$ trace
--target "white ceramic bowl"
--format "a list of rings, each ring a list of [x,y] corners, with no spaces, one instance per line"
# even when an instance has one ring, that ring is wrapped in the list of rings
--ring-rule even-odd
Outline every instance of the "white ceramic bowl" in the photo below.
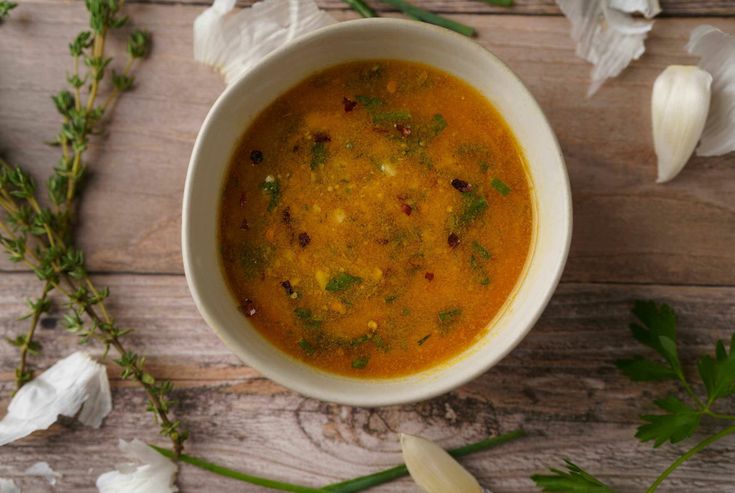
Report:
[[[368,19],[341,23],[314,32],[272,53],[246,75],[226,89],[213,106],[203,124],[194,147],[187,175],[183,205],[182,249],[187,280],[197,307],[206,321],[233,352],[245,362],[276,382],[303,394],[327,401],[360,406],[379,406],[423,400],[449,391],[485,372],[513,349],[533,327],[555,289],[566,261],[571,235],[571,197],[565,165],[556,138],[539,106],[520,80],[497,58],[474,42],[447,30],[418,22],[389,19]],[[536,201],[536,233],[524,276],[502,311],[491,323],[491,330],[476,344],[444,365],[412,376],[390,379],[365,380],[336,375],[312,368],[277,349],[255,330],[238,309],[221,273],[217,242],[217,221],[221,187],[230,158],[238,139],[257,115],[277,97],[316,71],[347,61],[380,58],[414,61],[431,65],[461,78],[476,88],[498,108],[514,132],[526,156]]]

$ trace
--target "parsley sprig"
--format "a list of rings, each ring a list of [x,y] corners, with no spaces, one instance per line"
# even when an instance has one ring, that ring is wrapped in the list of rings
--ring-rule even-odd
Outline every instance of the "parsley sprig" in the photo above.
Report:
[[[639,426],[635,435],[642,442],[653,441],[654,449],[668,442],[674,444],[692,437],[699,430],[702,418],[708,418],[723,425],[719,431],[703,439],[680,456],[664,471],[659,475],[645,492],[653,493],[668,476],[686,461],[713,443],[735,432],[735,415],[724,414],[714,409],[720,400],[735,395],[735,333],[732,337],[729,352],[722,340],[716,343],[714,355],[704,355],[698,360],[697,369],[706,395],[702,396],[695,391],[695,386],[684,371],[677,347],[676,316],[670,306],[649,301],[636,301],[632,313],[637,319],[630,327],[634,338],[644,345],[654,350],[658,357],[653,359],[641,356],[616,361],[618,368],[634,382],[644,382],[674,380],[680,385],[682,395],[670,394],[653,402],[659,409],[659,413],[642,415],[643,424]],[[531,477],[544,492],[592,492],[611,493],[615,491],[566,458],[566,471],[551,469],[552,475],[536,475]]]

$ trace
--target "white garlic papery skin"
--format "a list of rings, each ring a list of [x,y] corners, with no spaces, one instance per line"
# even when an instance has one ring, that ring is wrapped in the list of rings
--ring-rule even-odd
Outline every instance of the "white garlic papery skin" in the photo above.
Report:
[[[658,183],[665,183],[677,176],[691,156],[702,134],[709,109],[712,78],[709,73],[695,66],[685,66],[673,65],[666,68],[658,77],[654,83],[652,97],[652,125],[655,151],[658,159]]]
[[[443,449],[432,441],[411,435],[401,434],[401,444],[404,461],[413,480],[427,493],[482,493],[482,489],[476,479],[468,472],[452,457]]]

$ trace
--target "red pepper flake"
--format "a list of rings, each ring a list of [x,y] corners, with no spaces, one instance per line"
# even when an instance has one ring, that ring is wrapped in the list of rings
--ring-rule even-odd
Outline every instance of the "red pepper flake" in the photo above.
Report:
[[[286,207],[286,208],[282,210],[281,215],[282,222],[287,225],[289,225],[290,224],[292,219],[290,211],[290,207]]]
[[[457,247],[460,243],[460,239],[458,235],[454,233],[451,233],[448,237],[448,245],[453,249]]]
[[[402,124],[398,123],[394,125],[394,126],[403,137],[407,137],[411,135],[411,128]]]
[[[460,192],[465,193],[472,191],[472,185],[466,181],[455,178],[451,181],[451,185]]]
[[[317,132],[314,136],[314,142],[320,143],[331,142],[331,137],[327,134],[323,132]]]
[[[246,218],[244,218],[241,223],[240,228],[241,230],[245,230],[245,231],[249,230],[249,226],[248,222]]]
[[[426,272],[424,277],[429,281],[432,281],[434,278],[434,274],[431,272]]]
[[[291,281],[286,280],[280,283],[283,288],[288,296],[291,296],[294,292],[293,288],[290,282]]]
[[[250,154],[250,160],[253,165],[256,165],[261,164],[264,158],[262,151],[258,150],[252,150]]]
[[[376,240],[377,243],[381,245],[386,245],[391,241],[387,238],[380,238]]]
[[[245,206],[247,201],[246,196],[244,192],[240,193],[239,204],[241,208]]]
[[[400,204],[400,205],[402,212],[408,216],[410,216],[413,210],[411,206],[405,203]]]
[[[350,98],[344,97],[343,96],[343,100],[344,110],[346,112],[350,112],[357,106],[357,102],[349,99]]]
[[[385,128],[379,127],[372,127],[372,130],[377,133],[385,134],[389,132],[389,130]]]
[[[311,239],[307,232],[301,232],[298,237],[300,246],[304,249],[311,241]]]
[[[300,150],[300,146],[297,144],[292,147],[292,152],[295,153],[299,151]]]
[[[256,313],[256,309],[253,301],[248,298],[244,298],[239,308],[245,315],[249,317],[253,317]]]

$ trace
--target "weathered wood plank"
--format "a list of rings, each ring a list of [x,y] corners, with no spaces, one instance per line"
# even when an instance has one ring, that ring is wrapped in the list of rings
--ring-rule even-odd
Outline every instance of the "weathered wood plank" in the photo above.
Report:
[[[667,64],[691,62],[682,47],[698,19],[664,19],[657,21],[645,55],[620,78],[610,82],[591,100],[584,99],[590,66],[575,57],[566,19],[558,17],[457,15],[458,19],[479,27],[479,42],[501,56],[527,83],[547,113],[558,134],[567,157],[575,199],[575,235],[565,280],[664,283],[735,284],[735,169],[730,156],[694,160],[676,181],[666,186],[654,185],[655,168],[650,136],[648,108],[652,80]],[[191,23],[202,7],[137,4],[131,7],[133,19],[155,33],[156,46],[152,58],[141,68],[137,92],[125,97],[115,112],[108,136],[92,150],[93,171],[82,207],[81,242],[88,252],[90,269],[102,271],[181,273],[179,233],[181,195],[186,166],[194,137],[207,110],[223,86],[216,75],[194,63],[190,56]],[[0,147],[12,160],[28,165],[39,176],[56,162],[56,151],[42,144],[54,133],[57,122],[48,95],[58,89],[67,66],[66,40],[82,26],[81,4],[28,0],[0,30]],[[735,32],[735,20],[714,17],[706,21]],[[351,12],[335,11],[338,18],[355,17]]]
[[[504,7],[487,3],[482,0],[412,0],[413,3],[431,11],[441,13],[486,14],[533,15],[562,15],[554,0],[514,0],[513,7]],[[674,16],[730,16],[735,15],[735,7],[731,0],[660,0],[662,10],[661,17]],[[136,3],[180,3],[196,5],[208,5],[207,0],[132,0]],[[342,0],[316,0],[318,5],[325,9],[335,10],[348,8]],[[379,12],[391,12],[397,10],[378,0],[365,0],[369,5]],[[238,6],[250,6],[257,0],[238,0]]]
[[[470,468],[496,493],[532,491],[528,476],[568,456],[626,491],[639,491],[687,445],[665,446],[655,452],[632,437],[640,413],[652,411],[651,400],[667,390],[658,385],[631,384],[613,367],[613,359],[643,353],[627,332],[630,302],[639,296],[670,302],[679,313],[684,359],[691,370],[694,356],[711,350],[714,339],[728,337],[735,327],[735,288],[668,287],[629,285],[567,284],[561,287],[539,323],[522,345],[493,370],[453,393],[420,404],[369,410],[328,404],[306,399],[270,382],[239,363],[215,337],[196,314],[182,276],[137,276],[117,275],[100,277],[99,282],[111,285],[113,308],[123,324],[139,328],[132,341],[148,353],[156,374],[177,380],[181,416],[192,429],[191,452],[255,472],[315,485],[364,473],[398,462],[397,432],[421,433],[452,447],[488,434],[523,426],[535,436],[466,461]],[[69,421],[0,450],[0,476],[17,478],[30,491],[51,491],[43,482],[21,478],[18,473],[37,460],[45,460],[66,475],[55,491],[91,492],[95,476],[120,461],[114,446],[116,437],[156,440],[155,429],[144,412],[143,396],[132,384],[113,379],[115,408],[99,432]],[[735,439],[723,441],[682,468],[667,485],[667,492],[729,492],[735,488],[732,465],[735,460]],[[24,297],[32,295],[38,283],[27,274],[4,274],[0,279],[0,336],[13,335],[24,327],[16,320]],[[33,361],[44,367],[76,349],[74,338],[58,326],[40,331],[45,353]],[[182,491],[260,491],[185,467],[181,480]],[[5,406],[10,392],[15,355],[7,345],[0,345],[0,408]],[[407,481],[385,487],[379,491],[414,491]]]

